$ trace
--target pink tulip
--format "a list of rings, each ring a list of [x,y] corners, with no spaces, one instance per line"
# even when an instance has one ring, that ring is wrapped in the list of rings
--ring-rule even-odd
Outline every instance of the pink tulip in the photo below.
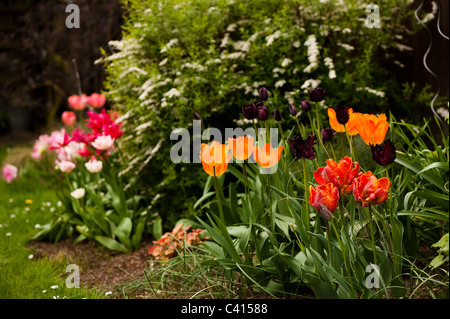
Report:
[[[94,108],[99,108],[103,107],[106,101],[106,97],[104,95],[96,93],[92,93],[88,98],[87,103]]]
[[[40,159],[50,145],[50,136],[45,134],[44,135],[40,135],[38,141],[37,139],[34,145],[33,150],[33,151],[31,155],[32,158],[36,159]]]
[[[68,102],[71,108],[78,111],[84,110],[86,106],[87,98],[85,94],[81,95],[83,96],[73,95],[68,98]]]
[[[7,183],[11,183],[13,180],[17,178],[18,172],[18,168],[15,166],[10,164],[6,164],[3,168],[2,170],[3,174],[3,177]]]
[[[75,124],[77,119],[75,113],[70,111],[64,111],[62,114],[62,121],[65,125],[70,126],[76,125]]]

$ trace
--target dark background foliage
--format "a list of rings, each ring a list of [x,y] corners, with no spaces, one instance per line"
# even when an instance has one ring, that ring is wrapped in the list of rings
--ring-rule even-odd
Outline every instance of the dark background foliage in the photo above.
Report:
[[[94,61],[100,57],[100,48],[107,48],[108,40],[120,38],[123,19],[123,10],[119,1],[99,0],[60,1],[56,0],[33,1],[29,0],[20,1],[2,0],[0,4],[0,64],[2,71],[0,75],[0,133],[7,133],[8,129],[13,131],[40,131],[52,125],[54,120],[58,118],[63,110],[67,109],[67,97],[73,94],[78,94],[78,88],[73,61],[75,60],[79,73],[82,92],[87,94],[102,91],[104,76],[104,68],[100,65],[95,65]],[[66,7],[72,1],[80,7],[80,28],[67,29],[65,21],[70,12],[66,13]],[[12,119],[8,128],[7,116]]]

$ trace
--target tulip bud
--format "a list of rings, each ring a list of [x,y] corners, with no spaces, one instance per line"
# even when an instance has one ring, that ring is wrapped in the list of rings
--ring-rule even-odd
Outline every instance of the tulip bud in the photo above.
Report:
[[[319,87],[309,91],[308,92],[308,96],[311,101],[316,102],[320,102],[320,101],[324,100],[324,98],[326,93],[325,89]]]
[[[266,88],[264,87],[259,90],[259,95],[261,100],[264,101],[268,100],[268,92]]]
[[[258,109],[255,103],[250,103],[252,104],[247,105],[242,108],[242,112],[245,118],[249,120],[256,119],[254,118],[258,117]]]
[[[301,107],[305,112],[309,112],[311,109],[311,103],[307,100],[305,100],[301,102]]]
[[[274,117],[275,121],[279,122],[282,119],[280,111],[277,109],[274,111]]]
[[[292,105],[289,105],[289,111],[291,115],[295,116],[297,115],[297,111],[294,105],[290,104]]]
[[[334,131],[331,127],[322,129],[321,135],[322,137],[323,142],[331,141],[334,137]]]
[[[201,120],[201,117],[199,113],[198,112],[194,112],[194,118],[197,120]]]
[[[349,115],[348,106],[345,104],[341,104],[337,106],[335,110],[336,114],[336,118],[338,122],[338,123],[343,125],[347,123],[349,120]]]
[[[329,209],[323,204],[319,204],[319,212],[326,221],[331,221],[333,217],[333,215]]]
[[[269,110],[267,106],[263,105],[258,111],[258,118],[260,121],[264,121],[268,119],[269,115]]]

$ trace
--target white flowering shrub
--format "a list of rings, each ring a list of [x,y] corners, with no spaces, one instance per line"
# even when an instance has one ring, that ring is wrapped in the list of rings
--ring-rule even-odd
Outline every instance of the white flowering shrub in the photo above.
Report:
[[[180,213],[190,211],[202,184],[201,165],[177,165],[170,162],[169,150],[175,142],[169,139],[171,130],[178,127],[190,128],[196,111],[201,116],[205,127],[231,127],[240,123],[242,106],[258,96],[258,88],[265,86],[270,92],[270,109],[279,108],[285,119],[284,125],[289,125],[288,104],[297,105],[307,97],[306,91],[319,85],[331,93],[323,106],[335,106],[337,102],[348,101],[357,112],[386,112],[402,91],[394,75],[405,67],[396,56],[410,53],[406,37],[411,32],[401,24],[410,17],[409,0],[379,1],[381,16],[381,29],[365,27],[366,3],[355,0],[324,0],[318,1],[296,0],[163,0],[124,0],[129,12],[121,41],[110,41],[110,51],[99,62],[107,66],[106,95],[123,114],[122,119],[126,133],[122,143],[128,157],[121,174],[133,174],[140,179],[149,199],[156,198],[150,205],[155,213],[174,213],[174,219],[178,219]],[[392,108],[394,114],[405,110]],[[402,105],[406,107],[408,102],[403,98]]]

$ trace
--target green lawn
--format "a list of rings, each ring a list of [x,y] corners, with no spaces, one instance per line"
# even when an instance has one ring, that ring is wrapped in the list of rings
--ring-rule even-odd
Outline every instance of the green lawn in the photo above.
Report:
[[[8,184],[0,177],[0,299],[15,299],[42,298],[46,299],[59,298],[100,298],[105,295],[97,291],[78,288],[66,288],[66,278],[71,273],[66,273],[66,265],[63,260],[55,261],[50,261],[44,258],[38,259],[25,246],[36,232],[38,225],[43,225],[49,220],[52,209],[56,209],[58,200],[53,190],[45,187],[32,179],[18,179]],[[0,163],[3,163],[6,155],[6,148],[0,148]]]

